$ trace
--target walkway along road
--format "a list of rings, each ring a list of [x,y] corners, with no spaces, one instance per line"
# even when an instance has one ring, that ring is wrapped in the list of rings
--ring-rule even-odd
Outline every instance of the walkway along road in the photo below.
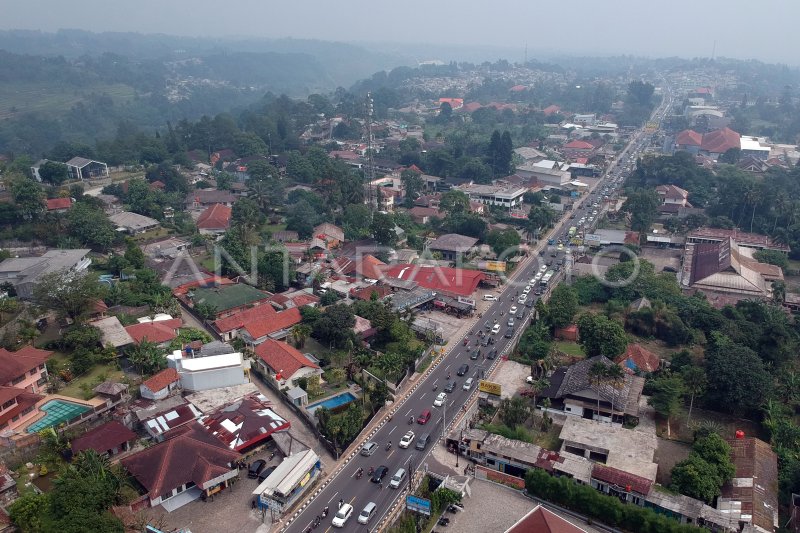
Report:
[[[498,301],[493,303],[479,319],[471,318],[473,335],[466,335],[470,342],[466,347],[460,339],[451,339],[451,348],[410,390],[405,399],[401,399],[389,408],[390,419],[384,412],[380,425],[360,436],[348,450],[332,475],[310,494],[307,500],[292,514],[283,518],[282,531],[301,533],[306,531],[326,506],[331,509],[319,527],[323,531],[329,531],[340,500],[353,506],[353,513],[343,529],[347,531],[377,531],[389,510],[399,502],[398,498],[406,494],[408,479],[404,480],[399,489],[389,489],[389,480],[399,468],[404,468],[409,475],[424,465],[427,455],[475,396],[478,382],[484,375],[488,377],[494,367],[515,343],[532,315],[533,308],[520,305],[517,294],[521,295],[528,281],[533,278],[545,261],[557,262],[566,257],[566,251],[558,251],[543,240],[519,266],[503,288]],[[549,233],[547,238],[558,238],[569,225],[571,213],[578,219],[591,213],[591,194],[587,194],[572,212],[567,212]],[[602,185],[606,177],[626,155],[636,155],[642,144],[642,131],[636,132],[623,152],[601,177],[593,190]],[[406,449],[399,448],[398,443],[409,429],[418,435],[429,432],[431,440],[424,450],[416,450],[413,443]],[[515,325],[515,335],[511,340],[503,337],[511,306],[528,310],[522,322]],[[477,333],[480,329],[495,340],[495,344],[481,348],[482,355],[476,360],[469,357],[476,349]],[[377,505],[377,512],[366,526],[357,522],[358,515],[370,501]],[[385,465],[388,470],[381,486],[371,481],[367,473],[370,467],[377,468]],[[448,381],[455,381],[455,387],[447,396],[442,408],[433,406],[436,396],[445,389]],[[369,458],[359,455],[360,447],[369,440],[377,443],[377,450]],[[431,412],[430,420],[424,426],[415,421],[425,409]],[[551,290],[564,276],[562,267],[546,290]],[[495,347],[498,351],[497,358],[490,360],[482,357]],[[654,118],[668,106],[666,97],[663,104],[652,114]],[[468,365],[468,371],[462,376],[456,375],[461,365]],[[532,289],[527,299],[535,301],[548,295],[535,296]],[[493,336],[490,331],[494,324],[500,324],[500,331]],[[468,377],[474,379],[470,389],[463,388]],[[364,468],[363,478],[356,479],[356,470]],[[390,440],[393,444],[387,452],[386,445]],[[409,417],[416,419],[409,425]]]

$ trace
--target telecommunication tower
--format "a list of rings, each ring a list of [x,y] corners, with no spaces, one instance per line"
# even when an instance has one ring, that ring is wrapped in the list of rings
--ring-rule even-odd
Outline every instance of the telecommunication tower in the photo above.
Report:
[[[372,122],[374,111],[374,102],[371,95],[368,91],[366,98],[366,111],[367,133],[367,167],[366,178],[368,182],[367,188],[368,196],[368,201],[370,209],[374,208],[377,201],[377,199],[373,198],[373,187],[372,183],[375,179],[374,172],[373,143]]]

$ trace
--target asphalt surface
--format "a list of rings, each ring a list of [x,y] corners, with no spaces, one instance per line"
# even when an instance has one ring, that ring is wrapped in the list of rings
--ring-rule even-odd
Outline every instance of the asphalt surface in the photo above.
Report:
[[[466,347],[461,339],[401,405],[392,420],[384,424],[370,440],[378,444],[372,456],[357,455],[333,478],[316,498],[291,522],[286,531],[300,533],[305,532],[325,507],[329,507],[329,514],[314,531],[329,532],[340,500],[353,506],[353,512],[344,527],[344,531],[373,531],[402,491],[389,488],[389,481],[399,468],[404,468],[408,474],[401,487],[407,487],[410,473],[417,470],[451,423],[476,392],[478,381],[498,363],[524,329],[530,319],[533,308],[519,303],[518,297],[543,264],[550,263],[552,268],[562,260],[569,261],[568,245],[558,251],[558,245],[548,245],[546,240],[534,249],[531,256],[520,265],[503,287],[499,297],[482,315],[473,317],[472,334],[465,335],[470,343]],[[627,173],[623,167],[627,165],[632,169],[638,153],[649,144],[649,135],[638,129],[625,148],[598,181],[593,190],[573,206],[573,210],[565,214],[547,236],[556,240],[565,236],[569,228],[583,217],[595,216],[595,221],[587,224],[590,230],[602,213],[602,190],[608,187],[610,197],[616,194]],[[512,339],[505,336],[511,306],[526,311],[522,320],[516,318]],[[526,301],[534,301],[543,297],[564,277],[564,267],[560,267],[543,294],[537,296],[533,287]],[[377,511],[366,526],[357,522],[358,515],[370,501],[377,505]],[[478,331],[482,331],[495,342],[487,347],[480,346],[481,354],[477,359],[470,359],[479,341]],[[380,485],[371,481],[367,470],[384,465],[388,470]],[[452,380],[456,387],[448,394],[442,407],[433,407],[434,400]],[[660,121],[671,103],[671,97],[666,96],[663,103],[653,114],[653,119]],[[430,441],[423,451],[415,449],[416,439],[423,433],[430,433]],[[416,435],[407,449],[401,449],[398,444],[409,429]],[[425,409],[432,413],[427,424],[419,424],[416,420]],[[474,381],[469,391],[463,388],[468,377]],[[469,367],[463,376],[456,375],[463,364]],[[486,354],[496,348],[496,358],[487,359]],[[496,335],[489,332],[495,324],[501,325]],[[363,476],[358,480],[355,472],[363,467]],[[393,446],[387,451],[386,446],[390,440]],[[597,200],[598,207],[591,206]]]

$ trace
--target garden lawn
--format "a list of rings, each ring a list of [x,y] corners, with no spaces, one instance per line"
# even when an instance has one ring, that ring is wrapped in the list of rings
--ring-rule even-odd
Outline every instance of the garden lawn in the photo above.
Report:
[[[97,365],[85,374],[74,379],[57,393],[79,399],[86,399],[81,386],[85,384],[89,386],[90,390],[103,381],[121,381],[125,375],[121,370],[117,369],[115,364],[110,363],[103,365]],[[104,374],[106,379],[100,379]]]
[[[585,353],[582,347],[578,344],[574,342],[568,341],[558,341],[553,344],[558,350],[569,355],[576,356],[585,356]]]

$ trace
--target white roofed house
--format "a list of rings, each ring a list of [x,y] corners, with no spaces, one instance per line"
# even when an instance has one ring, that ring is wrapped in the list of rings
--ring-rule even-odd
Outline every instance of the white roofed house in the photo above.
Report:
[[[132,212],[123,211],[109,216],[109,220],[117,227],[117,231],[124,232],[131,234],[138,234],[158,227],[160,223],[158,220]]]
[[[92,262],[87,256],[89,249],[64,249],[62,250],[49,250],[39,257],[10,258],[0,262],[0,283],[7,282],[12,283],[20,299],[30,299],[33,295],[34,288],[42,277],[51,273],[61,271],[84,272]]]

